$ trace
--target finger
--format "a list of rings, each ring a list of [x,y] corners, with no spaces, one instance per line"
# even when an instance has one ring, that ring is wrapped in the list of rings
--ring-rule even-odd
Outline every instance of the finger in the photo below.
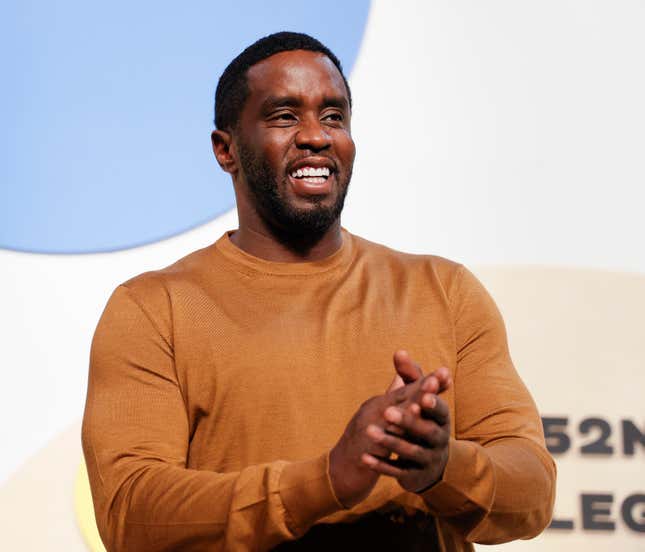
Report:
[[[388,387],[386,391],[386,393],[388,393],[400,388],[404,387],[405,384],[403,380],[400,375],[397,374],[392,381]]]
[[[387,448],[377,445],[373,444],[367,448],[366,451],[368,454],[385,459],[389,457],[391,453]]]
[[[439,390],[439,384],[437,379],[432,375],[428,375],[413,384],[408,384],[402,389],[396,390],[391,396],[395,399],[389,404],[395,404],[402,408],[410,409],[414,414],[421,415],[421,410],[420,403],[425,394],[435,395]]]
[[[428,379],[432,378],[433,381],[436,382],[437,390],[429,388],[424,390],[434,393],[440,393],[446,390],[452,386],[452,378],[449,369],[445,367],[441,367],[429,374]]]
[[[414,415],[407,411],[392,406],[385,409],[384,416],[387,422],[397,425],[405,431],[405,439],[412,442],[421,443],[431,447],[438,447],[445,446],[449,439],[449,433],[446,428],[440,426],[432,420],[428,420]]]
[[[441,367],[435,371],[435,376],[439,379],[441,386],[440,392],[446,390],[452,386],[452,379],[450,371],[447,367]]]
[[[377,444],[373,442],[370,442],[368,447],[364,448],[365,452],[366,452],[376,457],[384,458],[384,459],[389,457],[391,453],[388,449],[383,446]]]
[[[423,376],[423,373],[419,365],[413,362],[408,352],[404,350],[399,350],[394,353],[393,359],[395,368],[398,374],[406,384],[414,382]]]
[[[437,380],[433,375],[429,375],[420,378],[414,382],[406,384],[400,387],[395,387],[387,394],[390,404],[398,404],[407,407],[420,401],[425,389],[425,392],[439,392],[439,385]]]
[[[407,469],[421,469],[428,464],[432,453],[426,448],[402,438],[385,433],[382,429],[373,424],[368,427],[368,435],[373,442],[386,449],[391,453],[395,453],[396,457],[394,461],[396,466],[403,468],[400,462],[401,459],[411,461],[415,463]]]
[[[393,435],[397,435],[401,436],[405,433],[403,429],[394,424],[389,424],[389,423],[384,427],[385,432]]]
[[[449,419],[449,409],[447,403],[439,396],[430,393],[426,393],[421,396],[420,403],[421,416],[424,418],[436,421],[438,425],[443,426],[447,424]]]
[[[436,377],[434,372],[426,376],[423,380],[420,387],[420,392],[434,393],[438,393],[441,387],[441,383],[437,377]]]
[[[380,433],[384,433],[383,430],[374,424],[369,424],[365,430],[365,433],[369,439],[370,445],[367,450],[370,454],[381,457],[386,457],[391,453],[388,449],[380,443]]]
[[[390,404],[399,404],[407,401],[408,403],[413,402],[418,402],[419,399],[415,399],[415,397],[420,397],[421,390],[420,387],[424,380],[420,379],[416,381],[395,389],[391,392],[387,394],[387,399]]]
[[[405,472],[404,470],[388,463],[383,459],[364,452],[361,457],[362,463],[377,473],[397,478],[402,476]]]

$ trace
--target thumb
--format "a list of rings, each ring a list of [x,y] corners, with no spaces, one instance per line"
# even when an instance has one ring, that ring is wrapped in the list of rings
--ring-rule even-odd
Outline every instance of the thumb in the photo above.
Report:
[[[413,362],[408,352],[404,350],[399,350],[394,353],[393,361],[397,373],[406,384],[411,383],[422,377],[423,373],[421,369],[417,364]]]

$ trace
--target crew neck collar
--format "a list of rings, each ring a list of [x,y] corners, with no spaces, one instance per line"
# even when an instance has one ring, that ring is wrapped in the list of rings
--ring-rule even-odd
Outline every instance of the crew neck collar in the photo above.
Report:
[[[352,260],[353,250],[352,235],[345,229],[341,227],[342,243],[339,249],[325,258],[315,261],[291,262],[277,262],[259,258],[244,251],[238,247],[229,239],[234,230],[227,231],[215,243],[216,250],[229,261],[245,272],[281,275],[307,275],[323,273],[342,266],[348,266]]]

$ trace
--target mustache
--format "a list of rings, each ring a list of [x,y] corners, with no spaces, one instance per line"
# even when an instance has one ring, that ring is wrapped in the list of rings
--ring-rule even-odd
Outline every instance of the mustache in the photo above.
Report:
[[[327,162],[326,164],[331,168],[333,172],[338,172],[338,164],[336,158],[330,155],[318,154],[312,155],[310,152],[309,154],[303,155],[289,161],[286,169],[288,173],[292,171],[294,166],[306,160],[314,158],[319,162],[322,158]]]

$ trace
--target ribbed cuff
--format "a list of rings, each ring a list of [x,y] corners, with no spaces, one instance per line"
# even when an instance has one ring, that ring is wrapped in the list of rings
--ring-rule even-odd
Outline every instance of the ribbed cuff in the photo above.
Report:
[[[290,521],[289,528],[295,536],[301,535],[318,520],[339,510],[345,509],[336,497],[332,487],[328,471],[329,461],[329,454],[326,453],[315,459],[290,463],[283,468],[279,483],[280,495]]]
[[[442,479],[426,491],[419,493],[426,503],[432,514],[439,516],[453,516],[473,509],[480,502],[474,498],[478,496],[485,497],[488,493],[488,488],[494,479],[490,464],[487,458],[479,453],[479,445],[469,441],[451,439],[449,445],[449,457]]]

